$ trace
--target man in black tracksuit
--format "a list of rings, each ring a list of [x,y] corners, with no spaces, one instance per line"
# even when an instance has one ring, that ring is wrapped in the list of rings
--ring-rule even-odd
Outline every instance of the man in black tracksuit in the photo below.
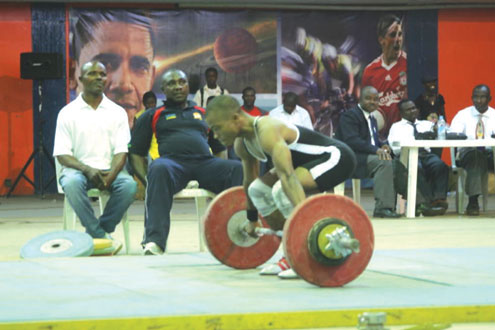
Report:
[[[145,215],[145,233],[143,243],[145,254],[161,254],[165,251],[170,225],[170,212],[174,194],[183,189],[190,180],[197,180],[202,188],[218,193],[230,187],[242,184],[242,167],[240,162],[213,157],[212,152],[217,153],[226,149],[215,140],[211,145],[211,151],[208,142],[208,127],[204,119],[204,109],[187,100],[189,89],[187,77],[184,72],[177,70],[169,70],[162,77],[162,90],[167,98],[163,106],[148,110],[137,120],[132,136],[130,150],[130,159],[137,176],[142,181],[146,188]],[[156,135],[160,157],[154,160],[147,169],[147,155],[153,134]]]

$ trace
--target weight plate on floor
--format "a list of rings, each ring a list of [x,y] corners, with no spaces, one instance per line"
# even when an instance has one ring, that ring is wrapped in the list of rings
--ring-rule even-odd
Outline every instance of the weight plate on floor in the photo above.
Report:
[[[93,239],[94,251],[96,251],[111,247],[112,247],[113,242],[111,239],[101,238],[95,238],[97,239]]]
[[[93,252],[90,256],[111,256],[115,250],[115,248],[113,245],[113,241],[109,239],[93,239],[94,248]]]
[[[85,233],[74,231],[55,231],[38,236],[30,240],[21,249],[20,254],[21,258],[39,258],[62,257],[79,257],[92,255],[93,249],[93,238],[89,235]]]

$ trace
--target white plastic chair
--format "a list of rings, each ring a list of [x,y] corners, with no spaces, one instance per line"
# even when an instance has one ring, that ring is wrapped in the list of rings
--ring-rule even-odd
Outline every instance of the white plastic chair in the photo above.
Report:
[[[190,181],[186,187],[178,193],[174,195],[174,198],[195,198],[196,211],[198,222],[199,244],[199,248],[201,252],[206,251],[204,240],[204,231],[202,227],[202,223],[201,219],[204,214],[206,210],[208,198],[213,198],[217,195],[207,190],[199,188],[199,183],[196,181]]]
[[[78,218],[67,199],[64,195],[63,223],[63,230],[71,230],[75,229],[76,223]],[[88,190],[88,197],[98,198],[99,202],[100,215],[102,214],[105,207],[110,197],[109,192],[105,191],[101,191],[95,188]],[[126,210],[123,217],[121,222],[123,227],[125,248],[126,254],[129,254],[130,248],[130,244],[129,223],[127,211]],[[62,188],[59,183],[59,178],[61,173],[62,167],[55,157],[57,187],[59,194],[65,194],[64,193]]]
[[[456,202],[456,210],[458,214],[463,214],[465,207],[465,193],[464,189],[466,177],[466,172],[462,167],[457,167],[456,162],[456,153],[455,148],[450,148],[452,173],[457,174]],[[481,184],[482,194],[482,208],[483,212],[486,212],[488,201],[488,182],[483,182],[483,180]]]
[[[360,197],[361,183],[361,179],[354,179],[353,177],[352,181],[353,197],[354,202],[355,202],[360,205]],[[339,195],[344,195],[345,193],[345,181],[340,184],[334,187],[334,194]]]

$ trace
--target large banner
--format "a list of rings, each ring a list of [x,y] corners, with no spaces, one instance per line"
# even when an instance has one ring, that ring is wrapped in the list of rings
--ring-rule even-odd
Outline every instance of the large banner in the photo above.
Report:
[[[166,11],[162,10],[140,11],[121,9],[85,9],[71,8],[70,13],[71,36],[70,41],[71,73],[70,86],[72,99],[81,89],[79,78],[81,64],[96,58],[107,66],[108,80],[105,94],[127,110],[131,127],[136,112],[142,109],[142,95],[151,89],[161,97],[160,83],[162,74],[168,69],[174,68],[183,70],[189,76],[190,90],[191,94],[205,84],[204,75],[206,68],[213,67],[218,70],[218,84],[232,93],[239,93],[247,86],[254,87],[257,93],[275,94],[277,90],[277,66],[276,62],[277,28],[275,14],[249,11],[221,13],[202,11]]]
[[[407,95],[407,72],[406,54],[404,50],[404,19],[402,15],[372,12],[351,13],[341,12],[313,12],[300,14],[283,14],[281,19],[282,41],[280,52],[282,67],[281,71],[283,92],[291,91],[299,95],[300,102],[309,112],[314,122],[315,129],[330,136],[334,133],[341,113],[355,106],[360,96],[360,88],[366,85],[371,85],[378,89],[380,110],[377,114],[382,131],[385,136],[391,124],[398,119],[397,103]]]
[[[93,59],[101,60],[107,67],[109,77],[105,94],[127,110],[131,128],[135,113],[142,109],[142,95],[149,89],[160,95],[160,77],[165,70],[172,68],[181,69],[188,74],[191,94],[205,84],[204,75],[206,68],[217,68],[219,85],[238,95],[247,86],[255,87],[257,94],[272,95],[274,108],[281,99],[281,92],[295,92],[299,97],[300,104],[310,113],[315,129],[330,136],[334,133],[340,114],[357,104],[361,86],[372,85],[378,89],[380,97],[379,125],[384,136],[393,122],[399,119],[396,104],[407,95],[406,55],[404,49],[404,15],[375,12],[324,12],[282,13],[257,11],[219,12],[186,10],[182,11],[110,9],[88,9],[72,8],[70,12],[71,34],[70,42],[71,72],[70,86],[72,99],[80,89],[78,78],[81,64]]]

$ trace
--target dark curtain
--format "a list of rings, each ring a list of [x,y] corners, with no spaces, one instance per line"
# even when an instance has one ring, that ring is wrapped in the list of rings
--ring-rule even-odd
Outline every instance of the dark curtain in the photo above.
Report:
[[[62,4],[32,4],[32,52],[55,53],[59,53],[63,54],[63,77],[59,79],[33,80],[33,113],[34,143],[35,149],[40,146],[41,134],[43,140],[43,144],[48,153],[42,156],[39,152],[35,159],[34,173],[35,183],[35,192],[39,194],[43,187],[44,193],[53,193],[57,192],[55,179],[49,184],[55,175],[55,171],[48,159],[53,159],[52,156],[57,115],[59,111],[66,103],[66,80],[65,59],[66,55],[65,22],[65,6]],[[40,113],[39,109],[39,88],[40,83],[42,86],[42,109]]]
[[[408,11],[407,15],[406,32],[406,41],[408,72],[408,97],[413,100],[424,91],[421,81],[422,77],[427,76],[438,76],[438,15],[437,10],[417,10],[415,11]]]

